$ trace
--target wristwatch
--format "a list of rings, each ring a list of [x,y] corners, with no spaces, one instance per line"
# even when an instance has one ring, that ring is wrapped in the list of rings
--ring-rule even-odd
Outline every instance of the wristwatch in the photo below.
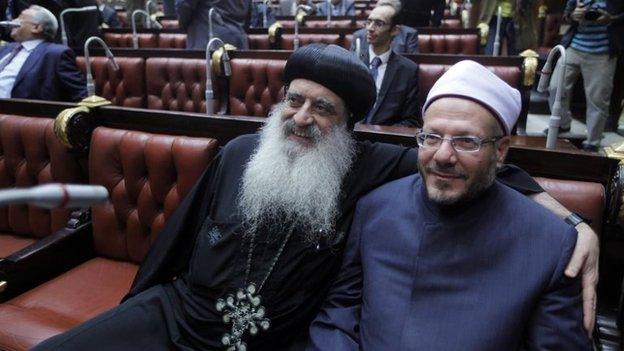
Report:
[[[575,227],[579,224],[584,222],[589,224],[589,222],[586,218],[579,214],[577,213],[573,212],[565,218],[564,221],[574,227]]]

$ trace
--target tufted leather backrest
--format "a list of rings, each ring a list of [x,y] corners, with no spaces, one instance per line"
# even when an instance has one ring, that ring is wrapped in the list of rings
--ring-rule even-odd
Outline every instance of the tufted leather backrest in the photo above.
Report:
[[[54,135],[53,129],[54,119],[2,115],[0,119],[0,188],[27,187],[51,182],[74,183],[86,183],[86,177],[82,176],[79,165],[73,157]],[[59,209],[47,210],[32,206],[18,205],[12,205],[7,207],[0,207],[0,231],[36,237],[44,237],[64,227],[69,217],[70,211],[65,209]]]
[[[104,35],[104,40],[109,47],[118,47],[133,48],[132,33],[113,33],[105,32]],[[154,48],[158,47],[158,41],[157,34],[153,33],[138,33],[139,43],[139,48]]]
[[[115,105],[119,106],[140,108],[145,107],[145,62],[143,58],[119,57],[115,59],[121,69],[116,72],[108,62],[107,58],[99,56],[97,57],[91,57],[91,66],[96,88],[96,95],[103,97],[110,101]],[[84,57],[77,57],[76,62],[79,69],[84,73],[86,72],[85,60]]]
[[[419,91],[418,96],[419,106],[423,106],[425,100],[429,91],[438,78],[448,70],[453,65],[419,63]],[[489,69],[499,77],[513,87],[517,89],[521,87],[521,72],[519,67],[507,66],[490,66]]]
[[[479,41],[478,35],[474,34],[418,34],[418,43],[419,53],[444,54],[476,55],[478,53]]]
[[[179,24],[177,19],[162,19],[159,21],[163,28],[169,28],[174,29],[179,28]]]
[[[264,34],[249,34],[248,36],[249,48],[251,50],[270,50],[271,46],[268,35]]]
[[[165,48],[186,49],[186,43],[187,35],[183,33],[160,33],[158,37],[158,48]]]
[[[565,180],[536,177],[536,180],[542,188],[565,207],[571,211],[579,213],[592,220],[591,226],[597,234],[601,232],[603,216],[606,200],[605,188],[599,183],[580,181]]]
[[[150,109],[155,109],[192,112],[205,112],[205,78],[206,72],[205,61],[200,59],[158,58],[149,58],[146,62],[147,90],[147,107]],[[219,106],[215,106],[216,112]],[[217,88],[215,83],[214,90]]]
[[[92,184],[101,184],[109,190],[111,201],[103,206],[94,207],[92,213],[94,245],[96,253],[101,256],[138,263],[142,261],[155,237],[203,171],[209,164],[217,153],[218,145],[215,139],[150,134],[144,132],[121,130],[99,127],[93,132],[89,158],[89,173]]]
[[[232,69],[232,75],[230,78],[229,95],[230,115],[267,116],[271,108],[283,98],[284,92],[283,72],[286,62],[285,60],[251,59],[234,59],[231,61]]]
[[[316,43],[335,44],[343,47],[344,40],[342,40],[338,34],[299,34],[299,43],[300,47],[307,45],[311,43]],[[281,41],[280,48],[283,50],[294,50],[294,34],[283,34],[281,37]]]
[[[441,20],[441,24],[440,27],[443,28],[462,28],[460,19],[451,19],[445,18]]]

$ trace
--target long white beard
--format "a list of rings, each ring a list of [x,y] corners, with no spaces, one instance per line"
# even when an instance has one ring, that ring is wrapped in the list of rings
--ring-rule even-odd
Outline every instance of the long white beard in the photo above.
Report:
[[[241,189],[238,201],[247,234],[254,234],[259,226],[269,224],[276,229],[283,225],[296,225],[306,236],[307,241],[314,244],[323,238],[333,235],[339,210],[342,182],[351,165],[355,155],[355,141],[344,125],[336,125],[325,137],[315,124],[304,130],[316,140],[315,144],[307,148],[287,139],[293,124],[282,120],[283,105],[279,104],[271,113],[266,124],[262,129],[259,146],[248,163],[243,176]]]

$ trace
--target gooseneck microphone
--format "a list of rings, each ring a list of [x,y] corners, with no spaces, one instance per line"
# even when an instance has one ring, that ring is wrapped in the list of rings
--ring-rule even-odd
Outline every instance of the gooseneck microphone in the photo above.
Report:
[[[81,185],[69,184],[52,183],[28,188],[19,188],[0,190],[0,206],[5,206],[17,204],[26,204],[49,209],[56,208],[78,208],[105,203],[108,199],[109,194],[107,189],[103,186],[97,185]]]

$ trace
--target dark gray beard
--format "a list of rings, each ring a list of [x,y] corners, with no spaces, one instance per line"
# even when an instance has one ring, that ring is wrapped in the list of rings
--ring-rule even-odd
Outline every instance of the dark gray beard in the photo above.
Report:
[[[247,234],[254,234],[260,226],[276,220],[286,228],[293,224],[309,243],[316,244],[322,239],[327,239],[334,234],[336,221],[339,214],[342,182],[353,161],[355,153],[355,141],[344,125],[334,126],[330,133],[323,136],[315,125],[311,126],[312,130],[305,131],[315,139],[315,145],[306,148],[287,139],[289,127],[282,119],[282,103],[271,112],[266,125],[262,128],[259,146],[246,166],[242,181],[238,202]],[[268,233],[265,235],[277,235],[280,233]]]

